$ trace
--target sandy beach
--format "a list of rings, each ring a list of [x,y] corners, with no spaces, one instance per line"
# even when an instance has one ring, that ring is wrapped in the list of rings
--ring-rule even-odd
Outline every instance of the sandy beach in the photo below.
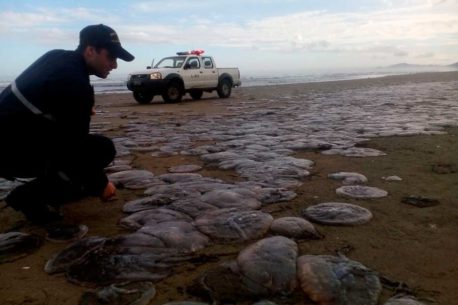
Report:
[[[284,216],[301,216],[304,208],[321,202],[346,202],[362,206],[372,211],[373,217],[368,223],[358,226],[338,226],[314,225],[325,237],[320,240],[297,240],[300,254],[335,254],[339,252],[375,271],[393,284],[410,291],[426,304],[456,304],[458,297],[457,273],[458,269],[458,132],[458,72],[418,74],[346,81],[301,84],[235,88],[230,99],[218,99],[216,93],[205,93],[201,101],[193,101],[187,95],[180,104],[164,104],[159,96],[149,105],[138,105],[130,94],[96,95],[96,114],[93,120],[93,129],[115,139],[128,138],[134,128],[146,123],[152,135],[166,139],[147,150],[131,150],[119,159],[129,161],[134,168],[148,170],[157,175],[165,174],[171,166],[190,164],[203,166],[199,174],[233,183],[248,180],[233,169],[224,170],[207,164],[197,155],[179,153],[205,145],[217,145],[230,135],[248,141],[264,136],[291,137],[290,141],[281,142],[285,149],[291,149],[291,156],[314,161],[314,166],[298,187],[290,187],[298,195],[292,200],[263,206],[262,210],[276,218]],[[43,271],[46,261],[55,253],[65,248],[68,244],[45,242],[37,251],[18,260],[0,265],[0,305],[36,304],[61,305],[78,304],[80,296],[90,288],[69,283],[63,274],[50,275]],[[202,296],[194,295],[191,288],[199,276],[213,266],[236,257],[239,251],[254,241],[237,243],[213,244],[198,252],[217,258],[208,261],[180,266],[171,276],[156,283],[156,296],[149,304],[154,305],[174,301],[191,300],[209,302]],[[90,236],[114,236],[128,232],[116,224],[122,216],[122,207],[126,202],[143,196],[143,190],[119,189],[116,200],[102,203],[98,198],[90,198],[62,207],[67,220],[87,224]],[[368,185],[386,190],[389,196],[377,199],[344,198],[335,193],[342,183],[328,178],[328,174],[342,171],[361,173],[368,178]],[[0,233],[14,229],[44,236],[44,229],[21,222],[21,216],[0,202]],[[320,145],[343,147],[373,148],[387,155],[373,157],[352,157],[340,152],[325,155]],[[314,304],[301,293],[295,293],[289,297],[273,296],[268,299],[278,304]],[[422,208],[404,203],[401,199],[411,195],[437,199],[438,205]],[[383,304],[395,292],[395,288],[385,284],[379,304]],[[402,181],[387,181],[381,177],[398,176]],[[237,302],[237,304],[253,304],[255,300]],[[317,144],[307,148],[307,143]]]

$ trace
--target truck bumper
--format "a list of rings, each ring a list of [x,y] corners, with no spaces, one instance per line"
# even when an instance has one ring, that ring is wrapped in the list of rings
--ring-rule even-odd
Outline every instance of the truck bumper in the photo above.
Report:
[[[142,78],[143,79],[141,79],[132,78],[127,81],[127,88],[132,91],[137,91],[146,92],[154,94],[154,95],[159,94],[165,89],[167,82],[166,80],[154,80]]]

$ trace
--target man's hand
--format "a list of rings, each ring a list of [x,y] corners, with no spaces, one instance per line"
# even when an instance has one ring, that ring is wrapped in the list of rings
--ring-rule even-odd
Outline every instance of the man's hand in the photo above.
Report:
[[[108,201],[114,198],[116,194],[116,189],[115,185],[111,182],[109,181],[106,186],[101,196],[101,199],[105,201]]]

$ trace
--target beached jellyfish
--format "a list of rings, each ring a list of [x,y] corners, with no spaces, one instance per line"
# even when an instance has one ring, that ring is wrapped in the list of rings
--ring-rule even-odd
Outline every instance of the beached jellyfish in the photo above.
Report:
[[[296,217],[281,217],[273,221],[270,229],[272,233],[292,238],[305,239],[319,239],[323,237],[316,229],[313,224],[306,220],[302,218]]]
[[[345,203],[331,202],[326,203],[322,203],[310,206],[302,211],[303,215],[308,219],[314,222],[322,224],[331,225],[357,225],[364,224],[372,218],[372,213],[367,209],[356,205]]]
[[[352,172],[337,172],[335,173],[329,174],[328,177],[332,179],[341,181],[345,185],[352,185],[363,184],[367,182],[369,180],[363,175],[358,173]]]
[[[96,249],[101,248],[104,244],[108,238],[93,236],[95,237],[88,237],[80,240],[70,245],[57,254],[53,255],[47,262],[44,268],[46,272],[51,274],[54,273],[63,272],[72,264],[76,261],[82,259],[86,255]]]
[[[290,239],[282,236],[276,236],[260,240],[249,246],[240,252],[236,260],[238,267],[238,271],[242,276],[242,282],[245,287],[255,295],[282,294],[287,295],[294,291],[297,285],[296,274],[296,263],[298,248],[296,243]]]
[[[104,169],[106,173],[110,174],[118,172],[126,171],[134,169],[129,165],[113,165]]]
[[[384,305],[425,305],[425,303],[423,303],[417,300],[414,296],[406,295],[396,295],[387,300],[385,304],[384,302]]]
[[[402,181],[402,178],[398,176],[394,175],[392,176],[382,177],[383,180],[391,182],[396,181]]]
[[[440,204],[440,203],[439,199],[435,198],[431,198],[422,196],[410,195],[411,196],[402,197],[401,202],[422,208],[435,206]]]
[[[303,255],[298,258],[297,265],[298,278],[302,289],[309,298],[320,305],[376,305],[381,291],[381,284],[377,274],[360,263],[346,258],[326,255]]]
[[[131,281],[153,281],[167,277],[172,271],[173,267],[182,262],[189,260],[191,256],[178,249],[172,248],[157,247],[158,245],[149,246],[144,244],[144,238],[141,238],[139,245],[134,245],[132,240],[129,239],[130,244],[123,243],[127,240],[123,239],[118,236],[113,238],[91,237],[83,239],[69,246],[54,256],[46,263],[45,271],[49,273],[65,272],[68,280],[81,285],[108,285],[113,283]],[[131,238],[136,236],[130,235]]]
[[[154,286],[151,282],[129,282],[125,283],[118,283],[105,287],[103,287],[93,292],[89,291],[84,293],[79,301],[79,305],[104,305],[108,304],[117,305],[146,305],[153,299],[156,294],[156,290]]]
[[[22,184],[21,182],[16,181],[12,181],[2,178],[0,178],[0,201],[6,198],[6,197],[11,190],[16,187]]]
[[[195,173],[166,173],[168,174],[163,174],[157,177],[167,183],[180,183],[190,181],[199,180],[203,178],[203,176],[199,174]]]
[[[224,262],[216,266],[209,268],[199,279],[198,287],[195,287],[199,295],[207,295],[213,300],[214,304],[227,302],[237,304],[246,299],[261,298],[272,295],[287,295],[293,292],[297,288],[296,265],[297,254],[298,248],[295,242],[287,238],[280,236],[276,236],[260,240],[250,245],[240,252],[235,261]]]
[[[150,234],[143,232],[136,231],[132,233],[120,235],[112,238],[110,242],[114,245],[121,247],[143,247],[162,248],[166,247],[165,243],[159,238]]]
[[[149,226],[144,226],[137,231],[138,233],[142,233],[159,238],[164,243],[166,247],[179,249],[184,251],[193,252],[206,247],[209,243],[209,238],[205,235],[199,232],[193,225],[188,222],[180,221],[174,221],[170,222],[165,222],[159,223]]]
[[[268,231],[273,220],[273,217],[269,214],[256,210],[242,210],[238,208],[227,208],[207,212],[199,217],[195,221],[195,225],[200,231],[213,239],[227,241],[248,240],[258,238],[264,235]]]
[[[179,198],[179,195],[171,194],[154,194],[154,195],[133,200],[128,202],[124,204],[123,208],[123,212],[128,213],[133,213],[145,210],[152,209],[167,205],[171,203],[175,200]]]
[[[295,198],[297,196],[296,192],[283,188],[262,187],[259,192],[259,197],[260,201],[264,204],[276,203],[279,202],[289,201]]]
[[[157,208],[155,209],[150,209],[137,212],[123,218],[119,220],[119,225],[129,229],[136,230],[144,226],[149,225],[154,225],[158,223],[164,222],[175,221],[184,221],[191,222],[192,218],[187,215],[177,211],[171,209],[165,208]]]
[[[341,155],[349,157],[372,157],[383,156],[387,154],[383,152],[375,149],[370,148],[358,147],[350,147],[352,148],[340,149],[333,149],[322,151],[322,154],[329,155]]]
[[[147,188],[153,185],[162,184],[164,183],[153,176],[154,174],[146,170],[129,170],[125,171],[118,172],[108,175],[109,180],[113,182],[116,186],[125,188],[130,189],[140,189]]]
[[[348,186],[343,186],[337,189],[336,192],[339,195],[347,196],[348,197],[364,199],[379,198],[384,197],[388,195],[388,192],[384,190],[374,187],[365,186],[357,185],[346,185]]]
[[[16,260],[32,253],[38,249],[42,244],[42,239],[38,236],[20,232],[9,232],[7,233],[0,234],[0,263],[10,262]]]
[[[256,194],[249,190],[244,188],[236,188],[232,189],[219,189],[208,192],[201,196],[201,200],[216,207],[221,208],[232,208],[255,209],[259,209],[261,206],[261,202],[256,198]]]

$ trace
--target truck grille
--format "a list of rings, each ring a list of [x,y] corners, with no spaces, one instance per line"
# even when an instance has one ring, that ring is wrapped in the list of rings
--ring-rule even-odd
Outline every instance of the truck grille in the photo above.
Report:
[[[137,75],[131,75],[131,80],[135,80],[148,79],[149,77],[149,75],[144,74],[141,74]]]

